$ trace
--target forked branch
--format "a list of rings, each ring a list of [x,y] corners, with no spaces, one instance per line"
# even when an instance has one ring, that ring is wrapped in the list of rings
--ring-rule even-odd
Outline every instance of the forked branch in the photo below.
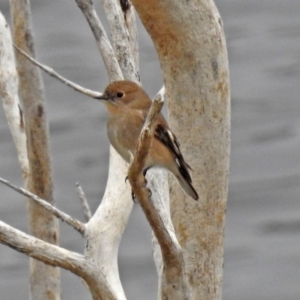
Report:
[[[104,276],[95,263],[85,256],[65,249],[43,241],[39,239],[24,233],[0,221],[0,243],[7,245],[12,248],[31,257],[43,262],[46,264],[56,267],[60,267],[70,271],[84,279],[88,286],[92,294],[94,300],[117,300],[117,298],[107,282]]]
[[[11,188],[17,192],[27,197],[40,205],[50,212],[55,216],[65,222],[71,226],[76,230],[83,235],[85,232],[85,225],[79,221],[65,213],[61,211],[52,205],[48,202],[42,199],[36,195],[22,188],[17,187],[6,180],[0,178],[0,182]]]
[[[119,65],[118,61],[101,22],[98,16],[91,0],[76,0],[78,6],[82,11],[93,33],[99,50],[101,54],[107,70],[109,77],[111,81],[119,80],[123,80],[123,75]]]
[[[137,198],[156,237],[160,246],[164,268],[162,284],[161,289],[165,291],[168,290],[169,299],[177,299],[178,293],[182,299],[189,299],[188,292],[187,283],[184,272],[185,266],[182,252],[174,232],[169,229],[158,209],[157,210],[148,190],[145,185],[145,180],[143,173],[145,163],[151,143],[153,127],[163,105],[162,96],[159,94],[154,100],[148,113],[145,123],[141,132],[139,142],[136,153],[130,165],[128,173],[128,177],[134,193]]]

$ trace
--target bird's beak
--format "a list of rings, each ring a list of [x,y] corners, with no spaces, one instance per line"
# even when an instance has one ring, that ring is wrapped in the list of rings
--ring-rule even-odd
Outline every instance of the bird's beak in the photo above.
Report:
[[[106,101],[110,99],[110,97],[108,97],[104,94],[101,96],[95,97],[95,99],[100,100],[106,100]]]

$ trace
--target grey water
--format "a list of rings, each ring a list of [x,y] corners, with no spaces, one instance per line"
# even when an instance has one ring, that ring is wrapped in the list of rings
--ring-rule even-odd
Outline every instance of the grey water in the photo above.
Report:
[[[224,23],[229,55],[232,96],[232,153],[225,241],[223,300],[300,300],[300,211],[299,207],[300,181],[300,0],[263,0],[257,1],[229,0],[225,1],[216,0]],[[80,181],[94,212],[104,192],[107,175],[109,144],[106,135],[104,106],[77,93],[43,73],[50,127],[56,206],[83,221],[82,209],[76,195],[75,182]],[[89,28],[75,1],[41,0],[31,0],[37,58],[71,80],[87,88],[102,91],[108,82],[104,66]],[[151,252],[151,231],[139,207],[135,205],[121,245],[119,260],[121,278],[128,299],[155,299],[157,292],[157,278]],[[0,299],[27,299],[29,291],[28,280],[28,257],[0,244]],[[140,43],[141,77],[144,88],[153,96],[161,88],[162,78],[158,60],[151,41],[140,24]],[[0,109],[0,176],[18,185],[22,184],[16,153],[2,109]],[[24,199],[4,186],[0,186],[1,200],[0,219],[27,233],[26,205]],[[88,291],[77,277],[66,271],[62,271],[62,299],[91,299]],[[73,251],[82,252],[82,238],[65,224],[61,224],[61,245]],[[0,0],[0,9],[9,21],[9,6],[7,0]],[[101,16],[105,20],[98,1],[94,1]]]

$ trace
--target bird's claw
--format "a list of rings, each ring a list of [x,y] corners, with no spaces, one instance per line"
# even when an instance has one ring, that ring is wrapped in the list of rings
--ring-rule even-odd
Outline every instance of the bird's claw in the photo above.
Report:
[[[148,196],[150,199],[152,195],[152,191],[151,190],[147,188],[148,192]]]
[[[147,181],[145,177],[144,179],[144,183],[143,187],[146,187],[147,183]]]
[[[131,194],[132,200],[134,203],[137,203],[135,194],[134,194],[133,190],[131,190]]]

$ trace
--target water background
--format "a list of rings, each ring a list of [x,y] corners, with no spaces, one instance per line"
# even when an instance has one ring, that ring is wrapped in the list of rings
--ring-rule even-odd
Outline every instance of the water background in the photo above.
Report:
[[[300,300],[300,135],[300,0],[262,0],[258,1],[232,0],[216,0],[217,4],[224,22],[229,54],[232,92],[232,154],[225,242],[225,267],[223,293],[223,300]],[[55,198],[58,207],[77,218],[83,221],[82,211],[75,190],[75,182],[80,181],[94,212],[103,194],[107,177],[108,147],[105,125],[106,116],[104,106],[77,93],[47,75],[43,74],[46,91],[55,184]],[[38,59],[71,80],[91,89],[102,91],[108,82],[106,73],[91,32],[75,1],[41,0],[31,0],[33,22]],[[150,230],[138,205],[135,206],[121,246],[119,260],[121,277],[128,299],[155,300],[157,292],[157,278],[151,254]],[[0,244],[0,299],[28,299],[28,258]],[[140,40],[141,78],[144,87],[152,97],[161,88],[162,78],[158,61],[151,41],[140,25]],[[0,110],[0,176],[18,185],[22,184],[16,153],[2,108]],[[1,201],[0,219],[26,232],[27,228],[25,202],[23,197],[0,185]],[[62,271],[62,299],[92,299],[85,287],[77,277],[66,271]],[[61,229],[61,245],[71,250],[82,252],[82,237],[63,223]],[[9,20],[8,0],[0,0],[0,9]],[[99,2],[95,2],[103,21],[105,21]]]

